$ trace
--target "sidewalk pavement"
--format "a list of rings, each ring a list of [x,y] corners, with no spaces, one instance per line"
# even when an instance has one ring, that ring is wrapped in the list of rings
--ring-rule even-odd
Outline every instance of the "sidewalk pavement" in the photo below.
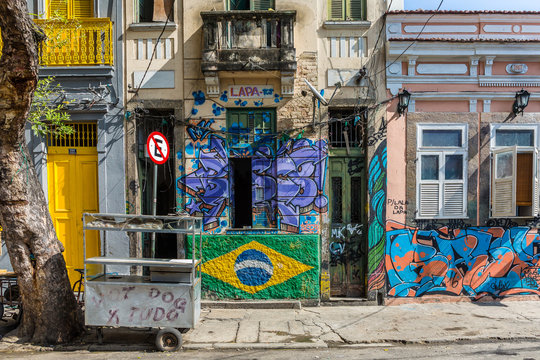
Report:
[[[328,307],[304,307],[300,309],[206,309],[198,326],[184,337],[184,348],[190,349],[209,348],[290,348],[375,345],[386,346],[396,343],[424,343],[451,342],[459,340],[484,341],[492,339],[505,340],[532,339],[540,340],[540,301],[508,301],[489,303],[444,303],[404,304],[396,306],[350,306]]]
[[[256,349],[350,347],[362,347],[389,346],[406,343],[443,343],[461,340],[477,341],[504,340],[540,340],[540,301],[515,301],[503,300],[491,303],[474,303],[468,302],[444,303],[406,304],[391,306],[333,306],[269,309],[226,309],[204,308],[198,325],[183,336],[183,349]],[[79,343],[58,347],[57,350],[130,351],[152,350],[155,333],[149,330],[105,329],[103,344],[98,344],[95,333],[91,332]],[[41,351],[46,349],[17,343],[17,339],[13,333],[0,340],[0,353],[6,351]]]

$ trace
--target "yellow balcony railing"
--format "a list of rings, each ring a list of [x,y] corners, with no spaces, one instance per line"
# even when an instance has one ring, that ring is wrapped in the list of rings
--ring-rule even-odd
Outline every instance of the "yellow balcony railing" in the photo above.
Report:
[[[42,45],[40,63],[43,66],[83,66],[106,65],[113,65],[113,40],[112,23],[109,18],[83,18],[81,19],[58,20],[36,19],[35,21],[44,31],[48,39]]]

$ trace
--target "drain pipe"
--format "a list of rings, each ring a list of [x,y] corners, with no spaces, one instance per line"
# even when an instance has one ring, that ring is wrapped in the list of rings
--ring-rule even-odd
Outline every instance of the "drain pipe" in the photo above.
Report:
[[[481,112],[478,112],[478,119],[477,142],[477,154],[478,158],[477,181],[477,191],[476,198],[477,196],[476,222],[476,226],[480,226],[480,176],[481,154],[480,152],[481,148]]]

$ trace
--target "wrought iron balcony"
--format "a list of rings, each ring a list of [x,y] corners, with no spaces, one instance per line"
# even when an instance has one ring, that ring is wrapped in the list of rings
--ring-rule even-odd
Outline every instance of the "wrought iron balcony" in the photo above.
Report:
[[[113,65],[113,42],[112,23],[109,18],[83,18],[85,19],[56,20],[36,19],[35,21],[44,31],[49,40],[42,45],[40,63],[43,66],[88,66]]]
[[[296,61],[294,43],[294,23],[296,15],[296,11],[210,11],[202,12],[204,41],[201,68],[203,73],[221,71],[242,71],[273,70],[289,72],[296,70]]]

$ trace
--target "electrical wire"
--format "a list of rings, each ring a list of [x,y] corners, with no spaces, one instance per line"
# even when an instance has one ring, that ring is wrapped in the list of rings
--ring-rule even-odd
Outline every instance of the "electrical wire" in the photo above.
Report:
[[[155,57],[155,55],[161,39],[167,27],[170,18],[173,12],[174,8],[174,0],[172,0],[169,13],[167,15],[166,20],[162,29],[158,37],[154,46],[152,54],[150,58],[150,60],[138,86],[134,92],[133,96],[127,101],[126,105],[132,101],[133,99],[137,97],[140,90],[143,84],[145,78],[148,72]]]
[[[381,72],[385,72],[389,67],[395,63],[413,46],[417,41],[422,34],[430,20],[436,15],[438,10],[440,10],[441,7],[445,0],[441,0],[437,8],[426,21],[423,25],[420,31],[416,37],[400,55],[383,69],[377,72],[373,75],[371,76],[375,76],[381,73]]]
[[[279,132],[267,133],[257,133],[253,130],[246,128],[246,130],[231,131],[219,129],[213,129],[207,126],[202,126],[190,123],[190,121],[194,121],[196,119],[188,119],[184,120],[178,119],[173,115],[169,115],[170,119],[185,126],[187,128],[191,128],[204,130],[214,134],[232,135],[240,137],[243,136],[255,136],[263,138],[280,138],[291,133],[304,131],[309,128],[314,128],[318,126],[324,126],[328,124],[339,122],[353,122],[357,116],[361,116],[368,113],[368,112],[376,109],[380,106],[389,102],[396,98],[398,96],[393,96],[369,107],[367,107],[351,115],[341,118],[330,118],[325,121],[321,121],[304,125],[300,127],[296,127],[292,129],[287,129]],[[145,114],[143,117],[146,119],[162,119],[165,117],[158,115]],[[204,121],[204,116],[197,120]]]

